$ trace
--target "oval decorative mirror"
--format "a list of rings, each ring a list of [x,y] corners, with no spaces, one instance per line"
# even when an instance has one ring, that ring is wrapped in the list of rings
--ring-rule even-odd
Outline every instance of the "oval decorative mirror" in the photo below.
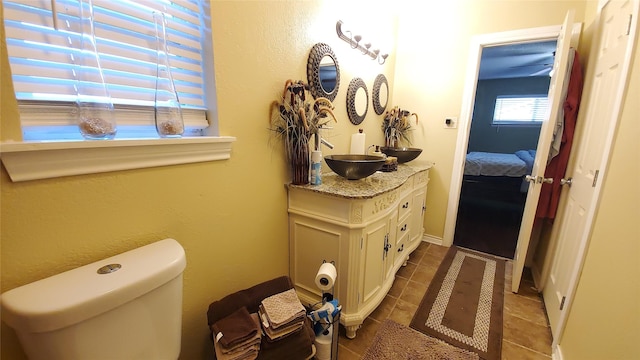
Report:
[[[379,74],[376,78],[373,85],[372,94],[372,103],[374,110],[376,114],[380,115],[384,112],[387,105],[389,93],[388,83],[386,78],[384,74]]]
[[[329,45],[322,43],[317,43],[312,48],[309,55],[307,67],[307,75],[310,91],[315,98],[324,97],[332,101],[335,99],[339,88],[340,80],[340,76],[339,65],[335,54]]]
[[[354,125],[358,125],[365,119],[368,108],[369,97],[366,85],[361,78],[354,78],[350,83],[347,91],[347,95],[346,99],[348,116],[350,120]]]

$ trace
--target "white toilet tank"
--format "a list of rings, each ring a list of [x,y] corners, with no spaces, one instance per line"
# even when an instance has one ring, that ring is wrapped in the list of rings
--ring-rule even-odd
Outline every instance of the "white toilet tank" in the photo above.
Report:
[[[16,331],[25,352],[30,359],[65,360],[78,359],[89,360],[106,359],[110,360],[139,359],[177,359],[180,355],[182,312],[182,291],[183,273],[186,263],[184,250],[175,239],[166,239],[8,291],[1,295],[2,319]]]

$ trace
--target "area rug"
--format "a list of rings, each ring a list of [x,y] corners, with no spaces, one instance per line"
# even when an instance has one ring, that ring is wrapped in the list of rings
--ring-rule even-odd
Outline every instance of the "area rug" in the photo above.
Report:
[[[361,360],[440,360],[444,359],[475,360],[479,359],[477,354],[450,345],[445,342],[423,334],[408,327],[387,319],[382,324],[375,336],[370,347],[366,351]]]
[[[505,261],[491,256],[452,246],[441,263],[410,325],[414,329],[447,342],[457,347],[477,353],[483,360],[500,360],[501,354],[504,290]]]

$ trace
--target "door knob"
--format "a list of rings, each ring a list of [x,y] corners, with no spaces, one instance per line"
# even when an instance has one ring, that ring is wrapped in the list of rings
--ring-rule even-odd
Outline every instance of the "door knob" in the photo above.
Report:
[[[563,187],[563,185],[568,185],[570,187],[572,184],[572,179],[571,177],[567,179],[562,178],[560,181],[560,183]]]
[[[538,177],[538,181],[541,183],[543,183],[552,184],[554,180],[552,179],[554,178],[550,178]]]
[[[535,183],[536,181],[536,177],[535,177],[531,175],[526,175],[525,178],[526,181],[533,182]]]

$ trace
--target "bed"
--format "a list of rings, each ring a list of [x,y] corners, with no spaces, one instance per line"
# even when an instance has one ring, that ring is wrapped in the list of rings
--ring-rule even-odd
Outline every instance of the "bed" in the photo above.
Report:
[[[464,175],[497,177],[501,176],[521,178],[528,174],[530,174],[535,156],[535,150],[520,150],[514,153],[471,152],[467,154],[465,162]]]
[[[536,150],[520,150],[512,153],[471,152],[467,154],[465,162],[462,192],[463,197],[467,200],[478,199],[490,199],[497,202],[522,205],[530,183],[524,180],[524,176],[531,174]]]

